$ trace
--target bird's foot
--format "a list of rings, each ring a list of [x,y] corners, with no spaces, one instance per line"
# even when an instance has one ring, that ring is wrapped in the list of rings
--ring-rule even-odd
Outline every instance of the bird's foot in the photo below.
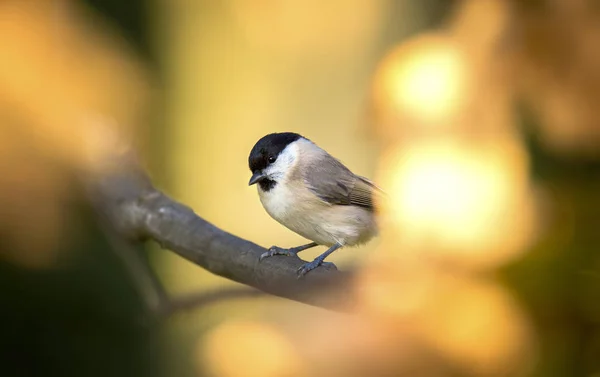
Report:
[[[324,262],[323,259],[317,258],[311,262],[306,263],[300,267],[297,271],[298,279],[302,278],[304,276],[309,272],[314,269],[320,266],[322,266],[328,269],[338,270],[334,263],[328,262]]]
[[[271,246],[268,250],[268,251],[262,254],[259,258],[259,262],[266,258],[271,257],[275,255],[294,256],[296,256],[299,251],[298,248],[291,248],[287,249],[276,246]]]

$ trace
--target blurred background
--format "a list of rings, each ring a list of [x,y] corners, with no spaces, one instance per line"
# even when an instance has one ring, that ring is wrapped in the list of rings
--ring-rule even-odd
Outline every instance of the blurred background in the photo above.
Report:
[[[0,240],[0,376],[554,376],[600,377],[600,116],[596,108],[600,97],[600,7],[595,0],[268,0],[177,1],[145,0],[4,0],[0,2]],[[356,315],[336,313],[273,297],[254,297],[218,302],[155,320],[118,250],[123,246],[96,215],[80,178],[107,174],[106,162],[125,145],[134,144],[155,184],[220,228],[264,246],[296,246],[304,240],[273,221],[261,207],[254,187],[248,188],[247,155],[256,141],[268,132],[297,131],[319,144],[359,174],[372,178],[390,194],[382,205],[380,237],[364,247],[341,250],[328,259],[342,269],[361,268],[354,289],[360,300]],[[172,296],[237,287],[155,245],[130,245],[126,246],[159,276],[157,280]],[[309,261],[324,250],[308,250],[301,256]]]

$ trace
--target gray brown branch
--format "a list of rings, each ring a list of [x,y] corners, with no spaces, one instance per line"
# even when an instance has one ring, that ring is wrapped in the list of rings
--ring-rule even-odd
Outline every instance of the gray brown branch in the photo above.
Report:
[[[188,207],[172,199],[154,187],[149,178],[136,164],[128,160],[119,162],[119,169],[93,180],[91,187],[93,191],[91,196],[97,208],[120,236],[130,240],[154,240],[162,246],[212,273],[258,289],[267,293],[312,305],[335,310],[350,310],[354,304],[352,274],[322,267],[317,268],[301,279],[297,279],[296,271],[304,262],[296,257],[275,257],[266,259],[259,263],[259,256],[268,250],[256,244],[238,237],[218,228],[197,215]]]

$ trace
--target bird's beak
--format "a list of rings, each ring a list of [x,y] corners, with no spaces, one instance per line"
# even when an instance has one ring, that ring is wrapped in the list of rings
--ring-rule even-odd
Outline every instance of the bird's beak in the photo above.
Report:
[[[254,173],[250,179],[249,184],[249,186],[253,185],[265,178],[266,178],[266,176],[263,172],[259,171],[258,171]]]

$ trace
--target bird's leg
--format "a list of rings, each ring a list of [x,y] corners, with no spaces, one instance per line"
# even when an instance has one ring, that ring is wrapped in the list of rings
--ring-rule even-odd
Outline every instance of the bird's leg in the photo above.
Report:
[[[302,251],[319,245],[315,242],[311,242],[311,243],[287,249],[281,248],[277,246],[271,246],[268,251],[264,253],[260,256],[259,261],[261,261],[266,258],[276,255],[295,256]]]
[[[321,265],[325,265],[326,264],[335,267],[334,263],[324,262],[325,258],[331,254],[336,250],[342,247],[342,244],[337,243],[332,246],[326,251],[320,255],[311,262],[306,263],[297,270],[298,278],[299,278],[305,275],[310,271],[316,268]]]

